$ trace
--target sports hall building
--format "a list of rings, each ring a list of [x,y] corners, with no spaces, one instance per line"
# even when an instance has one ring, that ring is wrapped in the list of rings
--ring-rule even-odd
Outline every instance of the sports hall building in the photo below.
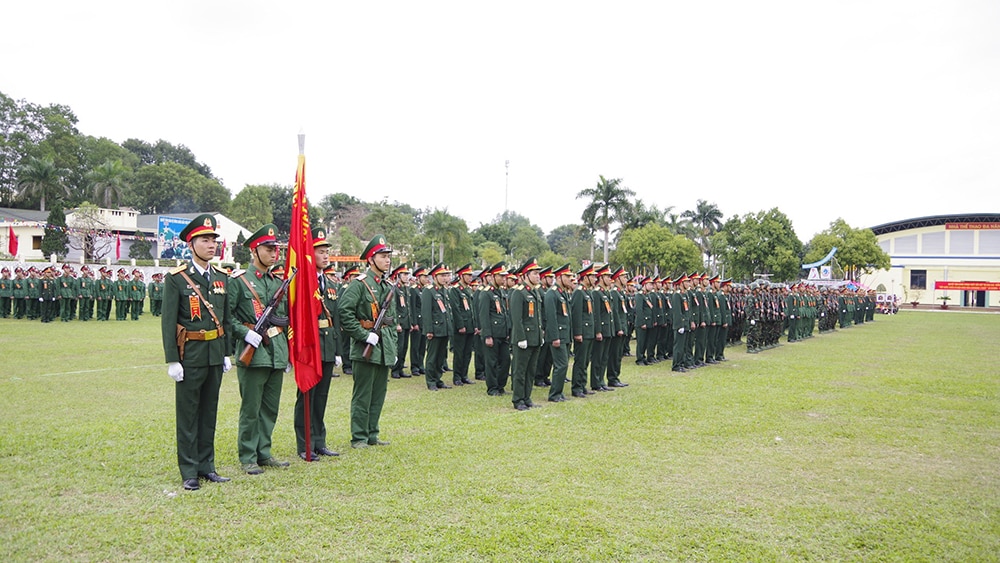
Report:
[[[891,267],[862,277],[861,282],[870,288],[885,288],[885,293],[898,295],[903,303],[917,302],[927,305],[942,305],[979,308],[988,307],[1000,307],[1000,213],[983,214],[940,215],[896,221],[872,227],[880,246],[891,258]]]

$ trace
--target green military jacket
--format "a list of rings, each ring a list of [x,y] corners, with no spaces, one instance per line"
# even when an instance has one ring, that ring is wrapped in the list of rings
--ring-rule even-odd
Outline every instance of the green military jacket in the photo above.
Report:
[[[0,297],[6,297],[8,298],[13,297],[13,280],[8,278],[0,278]]]
[[[545,341],[550,343],[555,340],[560,340],[562,346],[571,339],[571,327],[570,304],[565,291],[557,286],[553,286],[546,291],[543,298]]]
[[[147,288],[150,301],[162,300],[163,296],[163,284],[160,282],[150,281]]]
[[[71,276],[64,275],[55,279],[58,283],[57,294],[59,298],[66,299],[76,299],[78,296],[78,281]]]
[[[129,299],[133,301],[144,301],[146,294],[146,284],[140,280],[133,279],[129,281]]]
[[[421,295],[422,323],[421,329],[424,335],[432,334],[436,337],[449,337],[454,331],[454,322],[448,296],[448,288],[444,287],[429,286],[424,289]]]
[[[39,297],[41,297],[40,291],[41,287],[41,279],[31,278],[27,278],[25,282],[25,288],[26,290],[25,297],[29,300],[37,301]]]
[[[322,362],[335,362],[337,356],[342,356],[344,352],[341,341],[342,328],[339,313],[339,298],[337,284],[331,283],[322,273],[318,278],[318,292],[317,299],[320,305],[320,311],[318,321]]]
[[[473,335],[475,325],[474,320],[474,306],[471,288],[456,285],[449,289],[448,293],[453,320],[453,328],[454,334],[459,334],[462,328],[466,329],[464,334]]]
[[[602,335],[602,339],[610,338],[614,333],[615,329],[610,300],[608,292],[596,285],[591,296],[594,308],[594,316],[595,338],[598,334]]]
[[[195,367],[222,366],[224,357],[231,354],[233,350],[230,326],[230,295],[227,289],[226,272],[215,267],[212,272],[212,286],[197,270],[192,262],[172,269],[165,277],[163,306],[161,320],[161,334],[166,362],[181,362],[185,365]],[[178,325],[192,333],[216,331],[216,338],[209,340],[187,340],[184,345],[184,360],[180,358],[177,336]],[[217,335],[219,329],[203,301],[198,296],[180,272],[186,272],[216,315],[224,333],[221,337]],[[105,279],[102,283],[111,286]]]
[[[617,287],[611,287],[607,292],[609,297],[611,308],[612,317],[614,325],[612,336],[617,336],[618,331],[624,334],[627,330],[627,317],[628,313],[625,302],[625,297]]]
[[[55,301],[59,296],[59,282],[55,279],[44,279],[39,280],[39,297],[46,301]]]
[[[674,331],[683,328],[690,331],[690,325],[693,320],[693,312],[689,295],[687,291],[679,290],[671,295],[671,323]]]
[[[581,287],[573,292],[571,302],[572,307],[571,320],[573,337],[580,336],[585,340],[591,340],[595,338],[595,315],[593,298],[590,290]]]
[[[129,289],[129,280],[122,280],[118,279],[113,282],[113,296],[115,300],[122,301],[130,300],[131,296]]]
[[[78,297],[85,299],[89,299],[94,297],[95,287],[95,279],[88,277],[81,277],[78,281]]]
[[[102,276],[103,277],[95,282],[95,297],[101,301],[110,300],[114,298],[114,282],[111,280]]]
[[[514,287],[509,296],[510,302],[511,332],[511,342],[515,344],[526,340],[529,347],[541,346],[543,337],[542,330],[542,313],[541,308],[542,304],[539,300],[535,290],[526,286],[520,285]]]
[[[406,288],[406,292],[408,297],[408,306],[409,322],[411,326],[416,326],[422,331],[421,289],[417,285],[413,285]],[[401,287],[398,291],[402,291]]]
[[[274,272],[280,271],[273,266],[266,272],[252,265],[248,271],[235,273],[228,281],[230,320],[233,341],[237,344],[237,357],[245,350],[245,337],[284,282],[282,277]],[[262,335],[265,339],[258,347],[248,367],[265,367],[273,369],[285,369],[290,363],[286,328],[272,328]],[[288,318],[287,295],[277,306],[276,316]],[[213,285],[220,283],[227,283],[224,275],[219,282],[213,277]]]
[[[478,315],[480,322],[481,337],[485,340],[486,338],[501,339],[507,339],[510,334],[510,319],[506,301],[500,288],[492,288],[482,291],[477,301]]]
[[[643,292],[636,295],[635,300],[635,327],[647,330],[653,328],[654,316],[654,303],[655,297],[652,292],[647,293]]]
[[[708,312],[708,319],[706,322],[711,326],[722,325],[721,314],[721,306],[718,297],[718,293],[712,290],[709,290],[703,293],[706,301]]]
[[[339,299],[339,314],[344,333],[350,338],[350,357],[352,361],[361,361],[383,366],[392,366],[396,360],[396,341],[395,322],[385,322],[379,333],[379,340],[368,360],[364,359],[363,354],[368,334],[373,326],[379,309],[390,291],[390,283],[382,277],[375,277],[370,271],[356,278],[342,290]],[[392,309],[386,313],[394,318],[395,300],[389,303]]]
[[[716,295],[718,299],[720,311],[721,324],[726,325],[732,325],[733,319],[732,308],[728,296],[720,290]]]
[[[24,299],[27,295],[27,286],[25,278],[14,278],[11,283],[12,289],[12,298],[17,299]]]

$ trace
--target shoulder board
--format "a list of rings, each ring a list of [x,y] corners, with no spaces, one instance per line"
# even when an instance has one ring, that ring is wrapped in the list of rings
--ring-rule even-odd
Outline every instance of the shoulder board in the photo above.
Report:
[[[212,267],[214,271],[221,273],[225,275],[229,275],[229,272],[226,270],[217,265],[212,264]]]
[[[235,279],[246,273],[246,270],[236,269],[232,272],[232,273],[228,274],[230,278]]]
[[[168,271],[172,275],[174,275],[179,274],[187,269],[187,264],[183,264],[176,267]]]
[[[355,278],[357,280],[363,280],[366,278],[366,274],[362,273]]]

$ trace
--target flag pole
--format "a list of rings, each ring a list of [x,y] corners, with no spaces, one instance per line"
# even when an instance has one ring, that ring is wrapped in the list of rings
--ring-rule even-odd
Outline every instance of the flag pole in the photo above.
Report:
[[[310,414],[311,392],[311,388],[303,393],[305,446],[306,450],[305,458],[307,462],[313,461],[313,450],[311,442],[311,419]],[[301,128],[298,137],[298,154],[300,160],[304,158],[305,135]]]

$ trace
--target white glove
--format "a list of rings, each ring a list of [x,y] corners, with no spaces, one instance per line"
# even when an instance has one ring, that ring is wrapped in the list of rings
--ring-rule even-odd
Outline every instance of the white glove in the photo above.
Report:
[[[795,315],[790,315],[790,319],[794,319],[796,318]]]
[[[169,362],[168,365],[168,374],[175,382],[179,382],[183,381],[183,367],[181,363],[177,362]]]
[[[287,364],[284,370],[285,373],[288,373],[292,371],[293,369],[293,367],[291,363]]]
[[[39,302],[43,302],[45,300],[41,297],[37,300],[39,300]]]
[[[335,366],[338,367],[342,366],[343,362],[342,361],[342,357],[340,356],[335,356]]]
[[[678,333],[680,334],[684,334],[685,332],[685,328],[682,327],[678,329]]]
[[[252,330],[248,330],[247,334],[245,335],[244,340],[255,348],[259,347],[262,341],[262,336],[258,333]]]
[[[225,373],[229,371],[232,367],[232,365],[231,360],[229,356],[225,356],[223,362],[223,373]]]
[[[379,341],[379,335],[371,331],[366,338],[365,342],[373,346],[377,345]]]
[[[757,324],[756,323],[755,320],[750,320],[750,324],[753,325]]]
[[[524,340],[517,342],[518,349],[519,348],[523,350],[527,348],[528,346],[527,340]]]

